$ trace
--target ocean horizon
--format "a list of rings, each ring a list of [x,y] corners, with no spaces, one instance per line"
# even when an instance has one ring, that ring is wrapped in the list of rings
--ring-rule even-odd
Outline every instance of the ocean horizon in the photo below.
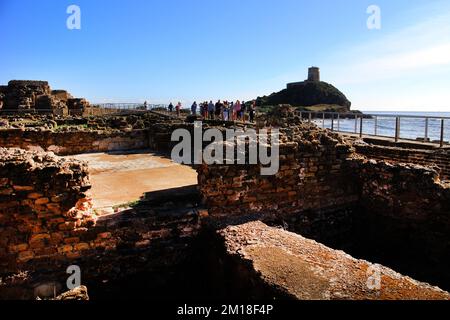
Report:
[[[402,111],[363,111],[364,114],[373,115],[380,115],[373,119],[363,119],[363,134],[368,135],[375,135],[387,137],[395,137],[395,130],[396,122],[395,117],[388,116],[404,116],[400,122],[400,138],[413,140],[422,139],[426,136],[432,141],[439,141],[441,136],[441,118],[444,118],[444,142],[447,143],[450,141],[450,112],[434,112],[430,111],[422,112],[414,111],[410,112]],[[360,133],[360,121],[356,122],[352,119],[340,119],[338,126],[336,119],[333,127],[337,130],[343,132],[356,133]],[[326,119],[324,124],[321,120],[314,121],[320,126],[330,129],[332,128],[331,119]],[[426,117],[437,117],[428,119],[428,130],[426,130]],[[411,116],[415,118],[407,118]]]

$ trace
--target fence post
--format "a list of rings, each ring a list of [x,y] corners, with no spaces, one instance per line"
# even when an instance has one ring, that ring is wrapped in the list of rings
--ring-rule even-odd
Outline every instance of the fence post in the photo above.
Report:
[[[309,123],[313,122],[312,121],[312,112],[309,112]]]
[[[378,123],[378,118],[379,117],[375,116],[375,123],[374,127],[375,125],[374,131],[374,135],[377,136],[378,130],[377,131]]]
[[[397,143],[399,141],[400,133],[400,117],[396,117],[396,121],[395,134],[395,142]]]
[[[355,128],[354,133],[356,134],[357,133],[358,121],[358,116],[359,115],[355,114]]]
[[[428,140],[428,136],[429,124],[429,118],[425,118],[425,142],[429,141]]]
[[[322,122],[322,128],[325,129],[325,112],[323,112],[323,116],[321,117],[323,117]]]
[[[332,113],[331,116],[331,130],[334,131],[334,113]]]
[[[337,131],[340,131],[340,115],[338,112],[337,119]]]
[[[361,116],[360,119],[360,138],[362,138],[363,134],[363,116]]]
[[[440,147],[442,148],[444,144],[444,133],[445,121],[443,118],[441,121],[441,128],[440,143]]]

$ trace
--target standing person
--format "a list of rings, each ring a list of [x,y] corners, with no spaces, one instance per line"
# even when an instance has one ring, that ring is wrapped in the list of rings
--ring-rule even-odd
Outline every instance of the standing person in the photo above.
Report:
[[[234,102],[230,102],[229,115],[229,121],[235,121],[235,117]]]
[[[145,111],[146,109],[147,111],[148,104],[146,100],[144,103],[144,107],[143,105]]]
[[[224,121],[228,121],[229,119],[228,120],[229,114],[229,105],[228,101],[225,101],[223,105],[222,116],[222,117]]]
[[[191,107],[191,109],[192,115],[196,116],[197,114],[197,109],[198,105],[197,104],[195,100]]]
[[[208,109],[209,117],[210,120],[214,119],[215,106],[211,100],[208,105]]]
[[[182,106],[181,102],[178,102],[177,106],[176,104],[176,111],[177,117],[180,117],[181,108]]]
[[[250,118],[250,122],[253,123],[255,119],[256,107],[256,101],[253,101],[250,107],[249,113]]]
[[[171,101],[168,107],[170,113],[172,113],[174,108],[173,104],[172,103]]]
[[[214,118],[218,120],[219,120],[222,114],[223,104],[222,105],[221,100],[217,100],[219,101],[215,104],[215,116]]]
[[[204,118],[207,119],[209,118],[209,105],[208,101],[205,101],[204,106]]]
[[[200,110],[202,118],[206,118],[205,113],[206,115],[205,102],[203,102],[200,106]]]
[[[247,102],[243,101],[241,107],[241,118],[244,123],[246,120],[246,112],[247,110],[246,103]]]
[[[241,106],[241,104],[239,100],[237,100],[234,106],[235,120],[240,120]]]

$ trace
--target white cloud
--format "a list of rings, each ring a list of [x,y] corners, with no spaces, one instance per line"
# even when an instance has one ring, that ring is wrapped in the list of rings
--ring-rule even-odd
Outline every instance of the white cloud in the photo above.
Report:
[[[444,66],[450,66],[450,14],[444,14],[405,28],[399,31],[391,33],[380,38],[337,54],[329,66],[324,66],[330,78],[336,83],[341,85],[379,81],[386,79],[399,78],[424,72],[435,71]]]
[[[424,76],[427,73],[437,71],[442,67],[450,66],[450,42],[445,44],[407,52],[395,53],[377,57],[372,57],[367,60],[352,63],[342,68],[334,69],[330,69],[331,77],[336,83],[341,85],[352,84],[367,83],[404,77],[410,75],[416,75],[419,73]]]

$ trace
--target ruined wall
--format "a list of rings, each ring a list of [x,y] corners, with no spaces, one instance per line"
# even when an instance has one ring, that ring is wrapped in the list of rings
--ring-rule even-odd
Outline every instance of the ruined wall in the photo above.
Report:
[[[80,229],[93,225],[94,220],[90,211],[90,201],[86,196],[85,192],[90,188],[86,164],[68,160],[63,161],[49,154],[30,153],[17,149],[10,150],[1,148],[0,153],[1,162],[0,167],[0,258],[2,270],[15,269],[18,264],[37,258],[45,258],[66,252],[66,247]]]
[[[358,192],[353,184],[348,183],[348,176],[344,164],[353,150],[340,136],[308,124],[290,126],[283,134],[280,149],[280,170],[275,176],[261,176],[260,165],[203,165],[198,168],[200,191],[212,217],[227,220],[234,219],[239,220],[243,218],[283,221],[294,226],[305,235],[320,239],[327,237],[335,237],[351,225],[349,211],[358,200]]]
[[[261,177],[260,166],[218,165],[203,165],[198,168],[200,192],[213,220],[222,219],[229,223],[238,223],[249,220],[259,220],[284,227],[332,247],[341,249],[355,256],[379,262],[421,280],[450,289],[450,279],[447,271],[450,266],[450,185],[440,180],[438,172],[429,167],[407,164],[370,160],[357,153],[341,138],[328,131],[302,124],[291,125],[284,130],[280,152],[280,171],[276,176]]]
[[[62,159],[46,153],[30,152],[18,149],[0,149],[1,160],[0,167],[0,298],[16,298],[33,299],[34,288],[39,284],[56,281],[58,294],[63,287],[67,278],[66,270],[69,265],[79,265],[83,272],[83,282],[98,289],[104,285],[103,280],[113,281],[142,272],[160,272],[160,276],[173,273],[173,270],[189,256],[188,244],[198,231],[200,225],[197,212],[193,206],[187,207],[184,202],[182,210],[167,211],[167,206],[164,202],[160,213],[157,205],[106,216],[98,217],[92,210],[91,201],[86,194],[89,188],[87,164],[74,160]],[[176,200],[176,195],[171,197],[172,202]]]
[[[83,109],[90,104],[84,99],[73,99],[73,97],[64,90],[56,90],[52,91],[47,81],[19,80],[11,80],[7,86],[2,86],[0,95],[4,96],[3,101],[3,109],[10,111],[23,111],[36,109],[41,112],[54,113],[61,115],[67,114],[67,108],[76,110]]]
[[[82,115],[89,106],[89,102],[85,99],[81,98],[69,98],[67,101],[67,106],[71,114],[76,115]]]
[[[357,152],[368,157],[373,159],[407,163],[412,163],[425,166],[435,166],[439,167],[442,180],[443,179],[450,179],[450,149],[440,149],[426,150],[412,149],[393,147],[373,145],[365,145],[357,144],[355,147]]]
[[[59,155],[66,155],[90,152],[100,152],[130,150],[134,150],[150,148],[155,151],[168,153],[172,148],[171,136],[174,130],[183,128],[193,132],[193,124],[177,120],[168,120],[159,115],[151,113],[144,113],[137,115],[80,117],[74,116],[61,118],[61,117],[38,115],[32,115],[25,117],[9,116],[5,117],[6,122],[0,122],[2,127],[0,131],[0,147],[12,148],[16,147],[24,149],[38,149],[54,152]]]
[[[51,151],[59,155],[69,155],[92,152],[102,152],[126,150],[141,149],[148,148],[148,134],[146,130],[123,131],[79,131],[55,132],[51,130],[33,130],[11,129],[0,130],[0,146],[8,148],[37,149],[41,149],[45,151]]]
[[[8,83],[7,89],[5,89],[4,108],[10,110],[24,109],[28,109],[33,108],[36,102],[37,97],[45,95],[50,95],[51,91],[47,81],[19,81],[13,80]]]
[[[370,251],[373,260],[378,261],[399,271],[409,274],[417,279],[439,285],[446,289],[450,289],[450,277],[447,271],[450,267],[450,184],[441,182],[437,171],[417,165],[409,164],[393,164],[388,162],[363,159],[354,159],[348,162],[355,176],[350,180],[357,185],[360,192],[360,211],[354,218],[354,237],[359,240],[351,253],[358,255]]]

